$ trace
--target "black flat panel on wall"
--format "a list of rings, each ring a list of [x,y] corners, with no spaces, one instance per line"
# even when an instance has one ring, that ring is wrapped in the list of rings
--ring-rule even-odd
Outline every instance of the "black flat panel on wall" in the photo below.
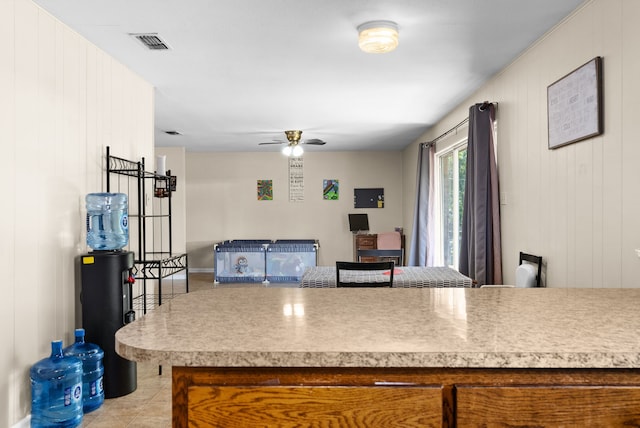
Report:
[[[368,215],[366,213],[360,214],[350,213],[348,215],[350,231],[352,232],[369,231]]]
[[[354,208],[384,208],[384,188],[364,188],[362,189],[354,189]]]

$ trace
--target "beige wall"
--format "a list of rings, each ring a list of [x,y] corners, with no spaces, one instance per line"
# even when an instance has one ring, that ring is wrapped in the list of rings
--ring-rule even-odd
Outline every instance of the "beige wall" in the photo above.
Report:
[[[105,190],[104,159],[105,147],[109,145],[122,156],[136,158],[153,154],[153,88],[27,0],[2,0],[0,6],[0,144],[3,159],[0,175],[2,198],[0,214],[0,259],[2,302],[0,317],[2,344],[0,348],[0,426],[12,426],[30,413],[29,367],[50,354],[50,341],[60,338],[67,344],[74,338],[76,302],[74,258],[86,251],[84,197],[86,193]]]
[[[519,250],[543,256],[546,262],[546,283],[550,287],[640,287],[640,260],[634,250],[640,247],[640,196],[637,189],[640,178],[640,129],[635,122],[639,116],[640,72],[640,26],[636,23],[640,13],[640,2],[633,0],[593,0],[577,11],[459,106],[419,141],[427,141],[450,128],[468,115],[469,105],[486,100],[498,102],[498,158],[502,203],[503,268],[506,282],[513,283]],[[546,86],[596,56],[604,57],[604,135],[554,150],[547,149]],[[410,224],[415,186],[415,163],[416,143],[404,152],[405,224]]]
[[[186,162],[187,222],[187,246],[190,268],[213,270],[213,244],[227,239],[318,239],[320,244],[319,265],[332,265],[337,260],[350,260],[352,256],[352,235],[349,231],[347,214],[355,212],[368,213],[371,231],[377,232],[388,231],[402,224],[402,160],[400,152],[342,152],[318,151],[304,153],[304,202],[288,202],[288,161],[281,153],[188,153]],[[353,188],[385,188],[385,209],[353,209]],[[339,179],[340,193],[338,201],[322,200],[322,179]],[[256,184],[258,179],[273,179],[274,201],[257,201]]]

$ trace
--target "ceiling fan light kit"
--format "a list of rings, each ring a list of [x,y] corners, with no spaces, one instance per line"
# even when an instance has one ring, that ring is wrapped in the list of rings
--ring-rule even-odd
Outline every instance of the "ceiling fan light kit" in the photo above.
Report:
[[[286,156],[298,156],[293,154],[294,150],[292,149],[295,148],[291,145],[287,145],[282,149],[282,153]]]
[[[385,53],[393,51],[398,45],[398,26],[395,22],[384,20],[376,20],[363,23],[357,27],[359,35],[359,46],[361,50],[367,53]]]
[[[296,143],[290,143],[290,144],[286,146],[282,149],[282,153],[286,156],[292,156],[297,157],[302,155],[304,151],[302,147]]]
[[[296,145],[293,146],[291,155],[295,157],[300,156],[303,154],[303,150],[302,147],[296,144]]]
[[[288,130],[284,132],[289,143],[282,141],[275,141],[263,143],[259,143],[259,145],[278,144],[286,144],[286,146],[282,149],[282,153],[286,156],[292,156],[297,157],[302,155],[304,151],[300,144],[319,145],[323,145],[327,142],[317,139],[312,139],[300,142],[302,132],[301,130]]]

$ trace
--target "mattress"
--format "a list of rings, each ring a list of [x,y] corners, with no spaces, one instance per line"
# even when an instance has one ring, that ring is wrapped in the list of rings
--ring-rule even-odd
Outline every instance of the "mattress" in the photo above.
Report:
[[[468,277],[451,268],[445,267],[399,267],[394,270],[394,278],[393,287],[396,288],[465,287],[469,288],[472,287],[472,280]],[[302,276],[299,286],[303,288],[327,288],[336,287],[336,271],[335,266],[308,267]],[[364,276],[363,281],[370,282],[376,282],[376,276],[385,275],[381,272],[372,272],[364,271],[362,272],[349,272],[348,275]],[[343,275],[341,270],[341,278]]]

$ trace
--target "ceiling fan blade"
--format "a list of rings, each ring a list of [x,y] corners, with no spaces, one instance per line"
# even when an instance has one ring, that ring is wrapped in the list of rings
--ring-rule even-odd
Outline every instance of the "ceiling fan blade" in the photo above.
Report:
[[[264,145],[281,144],[285,144],[285,142],[283,141],[273,141],[271,142],[264,142],[257,144],[260,145]]]
[[[308,139],[310,140],[306,140],[301,144],[314,145],[325,145],[326,143],[325,141],[318,139]]]

